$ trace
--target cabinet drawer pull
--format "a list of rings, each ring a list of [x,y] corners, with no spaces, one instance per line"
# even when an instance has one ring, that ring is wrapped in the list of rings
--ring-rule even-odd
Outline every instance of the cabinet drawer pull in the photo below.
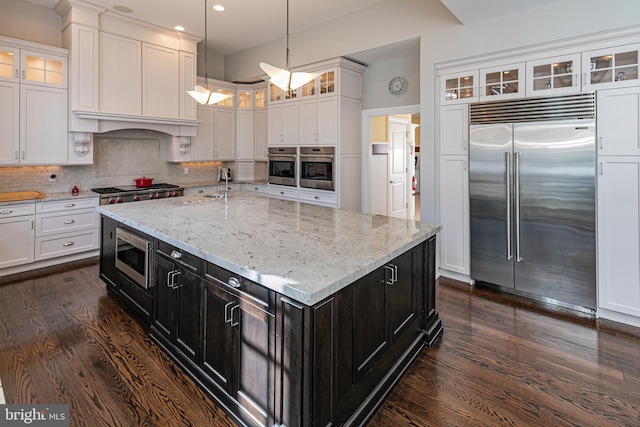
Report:
[[[167,286],[172,289],[177,289],[180,285],[179,283],[175,283],[175,277],[181,275],[181,271],[175,270],[170,272],[167,275]]]
[[[281,191],[280,194],[283,195],[286,193],[283,191]]]
[[[317,196],[313,197],[317,200],[320,200],[320,196],[315,195]]]
[[[68,208],[69,207],[75,207],[75,203],[67,203],[63,205],[65,206],[64,207]]]
[[[234,311],[240,307],[239,304],[237,304],[231,308],[230,315],[231,327],[234,327],[238,325],[239,323],[239,319],[238,321],[234,320]]]
[[[232,319],[232,316],[229,310],[234,303],[235,305],[235,301],[231,301],[225,305],[225,323],[231,323]]]
[[[64,247],[69,247],[74,245],[76,243],[73,241],[68,241],[63,244]]]
[[[175,250],[173,250],[170,255],[170,256],[175,259],[179,259],[184,255],[180,252]]]
[[[66,220],[62,223],[67,224],[71,224],[75,223],[75,220],[71,219],[70,220]]]
[[[228,284],[231,286],[235,288],[240,288],[241,285],[239,279],[235,278],[236,277],[231,277],[230,279],[229,277]]]
[[[2,211],[1,209],[0,214],[6,215],[4,214],[9,214],[13,213],[13,210],[9,209],[5,209],[3,210]]]
[[[395,265],[390,264],[384,266],[385,270],[390,272],[391,278],[387,279],[385,274],[385,284],[390,285],[396,284],[398,275],[397,266]]]

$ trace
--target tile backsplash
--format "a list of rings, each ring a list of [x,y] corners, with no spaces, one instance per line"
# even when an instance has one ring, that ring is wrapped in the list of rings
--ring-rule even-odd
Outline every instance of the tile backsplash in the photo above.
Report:
[[[46,193],[69,192],[75,186],[82,190],[100,187],[123,185],[134,185],[134,178],[146,177],[153,178],[155,183],[166,182],[179,185],[214,180],[219,166],[228,167],[224,162],[206,162],[172,163],[166,161],[170,136],[159,132],[142,130],[122,130],[94,135],[94,164],[81,166],[12,166],[0,167],[0,192],[39,190]],[[56,175],[55,182],[48,179],[52,173]],[[188,174],[184,173],[184,168],[188,168]]]

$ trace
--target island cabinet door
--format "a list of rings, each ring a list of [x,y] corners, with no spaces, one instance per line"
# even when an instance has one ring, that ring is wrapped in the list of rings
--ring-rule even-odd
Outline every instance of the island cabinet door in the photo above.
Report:
[[[233,381],[234,369],[237,363],[237,340],[234,340],[234,325],[231,317],[236,308],[238,299],[236,295],[226,290],[209,280],[203,278],[203,301],[204,331],[205,339],[203,345],[203,370],[212,382],[216,384],[230,395],[233,393]]]
[[[156,258],[156,294],[155,313],[153,323],[155,331],[165,338],[181,352],[196,363],[200,363],[202,342],[201,336],[200,291],[200,278],[197,272],[197,259],[193,258],[193,263],[179,262],[165,256],[163,251],[158,250]],[[178,258],[185,257],[186,261],[191,261],[190,256],[178,251],[168,251]]]
[[[385,300],[388,274],[386,268],[379,268],[353,284],[353,359],[354,379],[355,383],[368,371],[389,347],[389,323]]]
[[[419,302],[417,295],[420,284],[421,276],[415,277],[413,265],[416,260],[414,259],[421,246],[413,250],[404,254],[385,265],[386,275],[385,282],[386,286],[386,297],[387,311],[389,318],[389,323],[390,339],[392,343],[408,329],[420,313]]]
[[[100,277],[107,285],[109,289],[117,291],[118,271],[115,265],[116,257],[116,231],[117,222],[107,217],[102,217],[102,243],[100,247]]]
[[[233,288],[217,278],[206,275],[202,282],[203,296],[204,336],[202,369],[210,380],[216,384],[243,408],[240,417],[251,425],[272,426],[274,422],[275,341],[275,315],[269,311],[270,301],[262,301],[254,294],[250,295]],[[237,286],[256,288],[243,279],[235,278]],[[221,268],[216,270],[220,279],[227,279],[226,274]]]

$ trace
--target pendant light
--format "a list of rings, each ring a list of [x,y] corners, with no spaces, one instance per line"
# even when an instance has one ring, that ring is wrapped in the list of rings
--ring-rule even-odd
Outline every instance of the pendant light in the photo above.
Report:
[[[270,78],[270,82],[285,91],[289,91],[294,90],[302,86],[308,82],[318,77],[321,73],[289,72],[290,62],[289,35],[289,0],[287,0],[286,5],[286,69],[282,69],[263,62],[259,64],[261,68]]]
[[[186,91],[191,96],[198,102],[203,105],[212,105],[232,97],[233,95],[214,92],[207,86],[204,87],[196,84],[193,91]],[[205,44],[204,46],[205,64],[205,85],[208,85],[208,45],[207,40],[208,36],[207,25],[207,0],[204,0],[205,8],[205,36],[204,40]]]

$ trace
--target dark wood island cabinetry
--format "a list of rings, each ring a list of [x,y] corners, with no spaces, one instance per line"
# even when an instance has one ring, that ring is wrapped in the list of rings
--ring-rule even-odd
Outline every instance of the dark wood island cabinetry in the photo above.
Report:
[[[435,235],[440,227],[434,226],[425,231],[410,225],[408,241],[392,244],[399,247],[363,273],[346,272],[343,284],[321,277],[332,289],[322,297],[304,301],[292,290],[303,289],[304,283],[269,272],[238,269],[221,258],[218,262],[211,254],[137,222],[118,207],[104,211],[120,226],[137,228],[153,237],[152,289],[153,303],[150,332],[154,341],[242,426],[329,426],[363,425],[368,421],[423,347],[432,345],[443,330],[435,306]],[[393,230],[403,230],[408,224],[374,220],[367,226],[381,233],[379,222],[387,235]],[[109,271],[110,251],[104,250],[100,268]],[[103,222],[103,236],[110,231],[111,219]],[[288,285],[282,288],[270,281],[274,276]],[[367,216],[358,213],[358,221],[370,221]],[[344,223],[356,213],[342,214]],[[233,224],[226,223],[228,232],[232,232]],[[320,215],[334,214],[320,209]],[[287,202],[276,201],[278,207]]]

